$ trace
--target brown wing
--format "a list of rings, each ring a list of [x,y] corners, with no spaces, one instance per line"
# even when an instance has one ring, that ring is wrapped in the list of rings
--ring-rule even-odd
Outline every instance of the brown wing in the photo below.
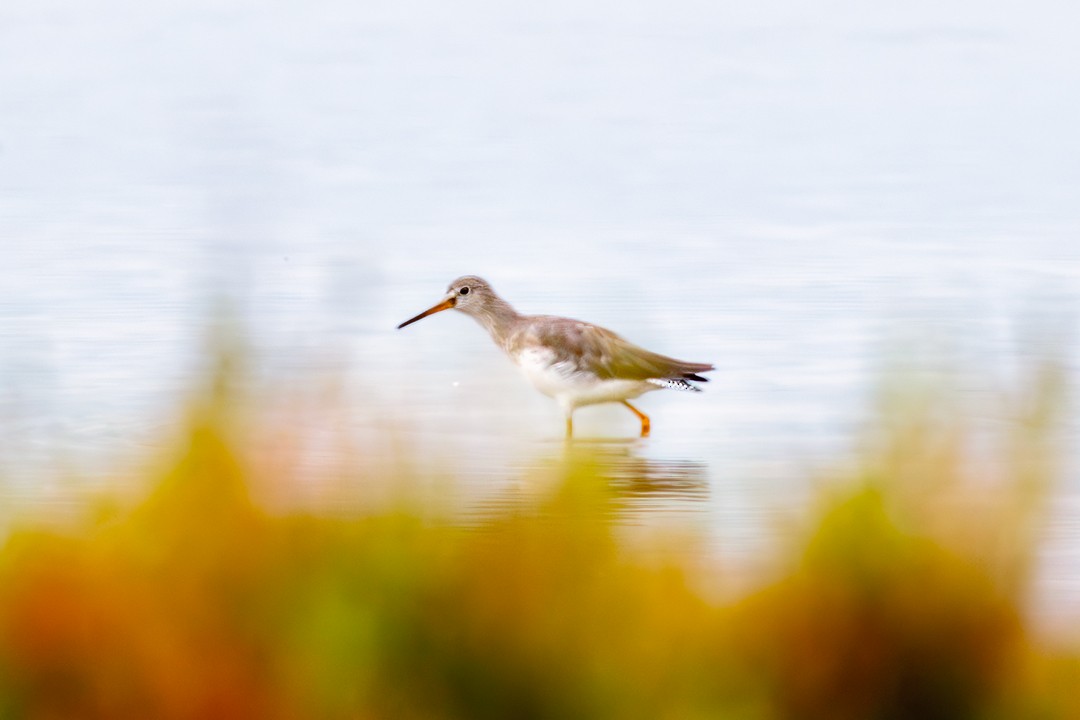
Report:
[[[659,379],[676,379],[708,381],[696,373],[714,370],[712,364],[681,361],[646,350],[630,342],[613,332],[601,327],[570,319],[550,317],[537,324],[535,331],[543,344],[556,352],[558,360],[572,362],[588,368],[601,377],[640,380]]]

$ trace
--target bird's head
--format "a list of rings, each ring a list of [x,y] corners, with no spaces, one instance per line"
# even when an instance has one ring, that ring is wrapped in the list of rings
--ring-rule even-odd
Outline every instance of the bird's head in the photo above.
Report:
[[[448,286],[446,294],[441,301],[423,312],[399,325],[398,329],[402,328],[432,314],[449,309],[455,309],[474,316],[480,316],[497,298],[494,292],[486,281],[476,276],[467,275],[456,279]]]

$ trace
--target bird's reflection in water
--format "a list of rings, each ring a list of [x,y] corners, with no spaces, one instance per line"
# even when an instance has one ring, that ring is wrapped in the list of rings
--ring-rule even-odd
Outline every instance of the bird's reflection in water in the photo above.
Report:
[[[549,498],[578,489],[591,493],[590,506],[597,514],[614,521],[634,523],[651,515],[690,512],[700,509],[709,496],[706,465],[689,460],[648,458],[641,455],[642,443],[638,440],[604,440],[575,440],[544,453],[532,463],[520,469],[521,477],[473,504],[467,516],[478,522],[508,515],[530,514],[547,514]]]
[[[708,498],[708,488],[705,467],[702,463],[684,460],[667,460],[642,457],[638,453],[639,442],[623,442],[593,441],[581,445],[570,452],[588,451],[597,473],[597,479],[605,482],[615,498],[620,499],[628,510],[646,511],[652,508],[670,509],[680,504],[701,502]]]

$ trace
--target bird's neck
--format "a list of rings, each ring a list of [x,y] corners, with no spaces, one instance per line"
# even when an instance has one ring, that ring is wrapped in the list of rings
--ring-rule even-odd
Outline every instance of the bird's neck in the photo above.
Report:
[[[501,347],[505,348],[509,337],[517,322],[521,317],[510,304],[500,298],[494,297],[491,301],[469,313],[479,323],[486,329],[494,341]]]

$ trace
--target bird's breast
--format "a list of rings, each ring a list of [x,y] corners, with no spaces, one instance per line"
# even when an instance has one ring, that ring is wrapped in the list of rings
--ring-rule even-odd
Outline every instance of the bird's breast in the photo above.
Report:
[[[559,359],[554,351],[547,348],[534,346],[522,349],[514,355],[514,360],[528,381],[539,391],[552,398],[566,392],[583,380],[581,369],[573,363]]]
[[[658,387],[647,382],[600,377],[594,372],[570,359],[560,358],[555,351],[544,347],[530,347],[520,351],[513,356],[516,363],[530,383],[540,392],[555,399],[567,409],[593,404],[633,398]]]

